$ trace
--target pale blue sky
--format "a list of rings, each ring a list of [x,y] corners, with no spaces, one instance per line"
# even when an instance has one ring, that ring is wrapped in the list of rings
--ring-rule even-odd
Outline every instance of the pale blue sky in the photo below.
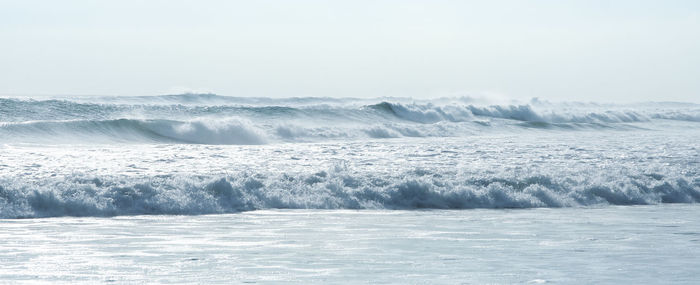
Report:
[[[353,97],[408,96],[419,98],[471,95],[523,99],[538,97],[553,100],[613,101],[700,101],[700,1],[342,1],[74,1],[12,1],[0,0],[0,95],[154,95],[187,91],[203,91],[232,96],[349,96]]]

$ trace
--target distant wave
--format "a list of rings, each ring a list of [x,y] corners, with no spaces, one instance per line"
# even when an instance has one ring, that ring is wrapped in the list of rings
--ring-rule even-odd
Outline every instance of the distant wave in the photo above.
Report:
[[[289,97],[281,98],[259,97],[241,97],[225,96],[208,93],[202,94],[186,93],[184,94],[163,95],[151,96],[95,96],[75,97],[67,98],[67,100],[76,102],[106,104],[135,104],[158,105],[197,105],[201,106],[222,105],[239,105],[262,106],[280,105],[291,106],[317,105],[320,104],[340,104],[364,100],[357,98],[310,97]],[[60,99],[66,99],[65,97]]]
[[[400,118],[411,121],[423,123],[433,123],[441,121],[461,122],[473,120],[477,117],[497,118],[529,122],[564,123],[616,123],[645,122],[650,121],[650,117],[635,111],[613,111],[574,113],[536,112],[530,105],[513,105],[501,106],[497,105],[480,107],[472,105],[454,106],[447,106],[419,105],[415,104],[407,105],[396,103],[383,102],[378,104],[368,106],[371,108],[388,112]],[[679,113],[675,115],[656,115],[652,117],[657,118],[694,121],[695,117],[684,113]]]
[[[476,105],[464,98],[425,100],[415,100],[403,98],[362,99],[350,98],[263,98],[229,97],[209,94],[173,95],[133,97],[99,97],[52,99],[48,100],[0,99],[0,142],[151,142],[221,144],[255,144],[271,142],[300,142],[339,139],[466,136],[483,132],[506,133],[533,130],[625,129],[659,121],[700,122],[700,106],[671,103],[624,105],[604,105],[589,103],[550,103],[535,100],[527,104],[493,105]]]
[[[496,208],[571,207],[604,205],[637,205],[667,203],[700,203],[700,178],[668,177],[654,173],[638,176],[598,178],[591,180],[585,177],[528,176],[524,177],[461,177],[455,174],[436,173],[422,169],[416,169],[394,176],[354,173],[337,167],[329,170],[310,173],[254,173],[242,172],[220,177],[182,176],[161,176],[140,178],[75,176],[64,178],[47,178],[41,181],[24,180],[20,177],[0,179],[0,218],[23,218],[61,216],[102,216],[156,214],[208,214],[278,208],[293,209],[451,209]]]
[[[24,137],[38,143],[43,139],[55,142],[62,140],[73,142],[102,142],[118,141],[188,143],[215,144],[260,144],[265,143],[264,133],[242,120],[231,119],[221,120],[200,120],[186,121],[118,119],[114,120],[89,120],[12,123],[0,124],[0,133],[21,141]]]

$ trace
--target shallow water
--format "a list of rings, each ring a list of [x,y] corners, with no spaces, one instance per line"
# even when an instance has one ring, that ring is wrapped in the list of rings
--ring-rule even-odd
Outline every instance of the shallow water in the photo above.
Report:
[[[648,284],[695,284],[700,273],[700,209],[696,204],[695,205],[611,206],[599,208],[549,208],[514,210],[425,210],[421,211],[351,210],[270,210],[218,215],[186,216],[126,216],[110,218],[74,217],[0,220],[0,281],[9,282],[48,281],[52,283],[99,282],[135,283],[263,283],[271,282],[404,284],[409,283],[445,284],[512,284],[516,283],[603,284],[635,283]]]

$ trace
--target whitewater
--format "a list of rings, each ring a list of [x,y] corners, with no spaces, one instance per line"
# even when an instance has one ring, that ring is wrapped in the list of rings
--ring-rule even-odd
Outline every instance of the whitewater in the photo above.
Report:
[[[676,102],[609,103],[490,100],[466,97],[430,99],[388,98],[273,98],[233,97],[210,94],[184,94],[159,96],[0,98],[0,264],[0,279],[13,283],[40,280],[47,282],[205,283],[290,281],[294,282],[425,283],[616,283],[633,280],[652,283],[693,283],[700,260],[700,218],[700,104]],[[667,260],[667,264],[649,269],[649,259]],[[119,246],[129,248],[129,253],[118,253]],[[74,255],[87,249],[88,255]]]
[[[449,98],[425,101],[396,98],[364,99],[297,98],[276,99],[187,94],[149,97],[86,97],[39,100],[0,98],[0,216],[6,218],[61,216],[105,216],[151,214],[205,214],[281,208],[318,209],[418,209],[518,208],[689,203],[700,201],[699,150],[700,105],[677,103],[643,103],[632,105],[581,103],[553,103],[536,100],[519,104],[488,105],[469,98]]]

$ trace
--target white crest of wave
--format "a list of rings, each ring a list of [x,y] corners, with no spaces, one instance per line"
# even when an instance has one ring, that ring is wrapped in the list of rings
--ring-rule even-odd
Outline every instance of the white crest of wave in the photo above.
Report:
[[[248,120],[237,118],[219,118],[205,119],[203,118],[190,121],[173,123],[166,124],[162,122],[154,122],[149,125],[153,131],[160,135],[180,141],[193,143],[214,144],[263,144],[267,142],[266,136],[264,132],[256,127]]]
[[[528,105],[495,105],[483,106],[455,104],[440,106],[430,104],[419,104],[383,103],[398,117],[405,120],[422,123],[434,123],[443,121],[454,122],[463,122],[472,121],[479,117],[504,119],[528,122],[557,123],[617,123],[646,122],[653,118],[695,121],[697,116],[685,113],[675,114],[658,114],[645,110],[632,110],[625,108],[610,109],[594,108],[566,108],[562,106],[545,108]],[[647,115],[644,111],[652,113]]]
[[[563,177],[557,174],[549,175],[505,176],[498,175],[476,176],[435,172],[427,169],[414,169],[389,175],[381,175],[353,170],[342,164],[323,170],[318,169],[301,172],[235,172],[225,176],[204,177],[195,175],[144,177],[94,176],[78,174],[68,177],[56,177],[37,180],[27,180],[20,177],[0,179],[0,218],[59,216],[100,216],[154,214],[205,214],[276,208],[335,209],[417,209],[422,208],[445,209],[562,207],[574,207],[598,205],[639,205],[665,203],[700,203],[700,183],[697,177],[682,177],[673,173],[623,176],[616,175],[591,177],[588,173],[573,177]]]
[[[474,119],[474,117],[468,109],[462,107],[451,105],[453,106],[436,106],[432,104],[427,104],[423,105],[417,104],[403,104],[396,103],[391,104],[391,108],[396,115],[407,120],[422,123],[434,123],[442,121],[463,122]]]
[[[571,102],[553,103],[537,100],[526,103],[504,102],[500,105],[487,105],[495,102],[483,102],[462,98],[444,98],[429,100],[416,100],[408,98],[375,98],[371,99],[310,97],[306,98],[264,98],[230,97],[211,94],[183,94],[146,97],[116,97],[62,100],[25,100],[0,98],[0,142],[93,143],[129,142],[144,143],[257,144],[280,142],[314,142],[343,139],[389,138],[408,137],[460,137],[488,132],[495,133],[529,132],[535,129],[544,131],[601,130],[655,129],[672,127],[685,128],[700,121],[700,105],[673,103],[646,103],[621,105]]]

